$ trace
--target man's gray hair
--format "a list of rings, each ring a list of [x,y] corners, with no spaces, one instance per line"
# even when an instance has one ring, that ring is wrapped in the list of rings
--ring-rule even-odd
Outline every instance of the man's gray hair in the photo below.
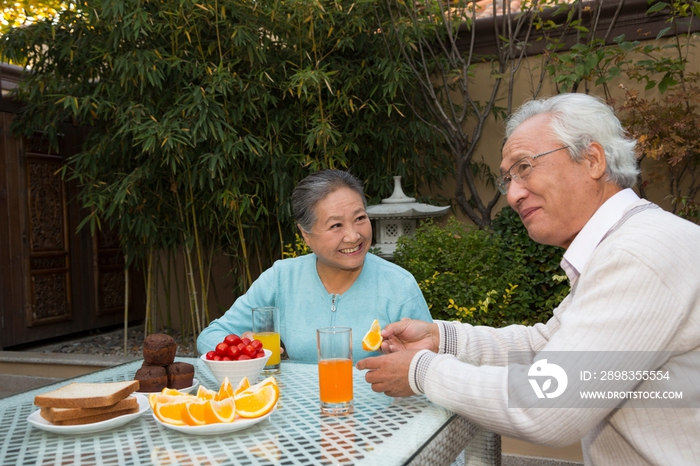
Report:
[[[310,232],[317,219],[316,210],[316,204],[333,192],[341,188],[348,188],[358,193],[363,202],[363,204],[366,208],[366,201],[362,182],[357,178],[351,174],[345,171],[328,169],[317,172],[307,176],[297,184],[292,193],[292,203],[293,215],[300,228],[306,232]]]
[[[626,137],[626,132],[612,109],[600,98],[586,94],[574,93],[567,93],[544,99],[532,100],[525,103],[510,116],[506,124],[505,138],[509,138],[520,125],[532,117],[542,114],[551,114],[551,127],[552,135],[568,146],[571,158],[579,163],[592,141],[599,143],[605,151],[607,167],[606,171],[607,179],[624,188],[632,188],[637,182],[638,169],[635,151],[636,140]]]

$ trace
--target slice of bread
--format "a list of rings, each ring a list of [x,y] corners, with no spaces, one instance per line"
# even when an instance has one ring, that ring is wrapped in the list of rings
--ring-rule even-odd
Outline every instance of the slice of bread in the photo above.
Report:
[[[73,419],[57,421],[52,424],[59,425],[76,425],[89,424],[103,421],[118,417],[127,414],[137,413],[139,411],[139,407],[135,408],[105,413]]]
[[[75,382],[49,392],[37,395],[34,400],[34,404],[41,407],[66,408],[93,408],[110,406],[125,398],[135,391],[139,389],[139,382],[135,380],[118,382],[90,383]]]
[[[40,414],[43,418],[50,422],[55,423],[59,421],[69,420],[102,414],[117,411],[121,411],[139,407],[137,399],[133,396],[130,396],[110,406],[93,408],[63,408],[41,407]]]

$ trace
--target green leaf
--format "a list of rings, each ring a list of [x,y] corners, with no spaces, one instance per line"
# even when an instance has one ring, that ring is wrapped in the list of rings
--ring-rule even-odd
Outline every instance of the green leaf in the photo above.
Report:
[[[666,35],[671,28],[669,27],[663,29],[657,34],[656,39],[657,40],[661,39],[662,37]]]
[[[674,79],[669,76],[665,76],[659,83],[658,85],[659,91],[661,94],[665,93],[669,86],[674,86],[678,83]]]
[[[669,4],[665,2],[659,2],[654,4],[648,9],[646,13],[649,14],[664,10],[664,9],[669,8],[670,8],[670,4]]]

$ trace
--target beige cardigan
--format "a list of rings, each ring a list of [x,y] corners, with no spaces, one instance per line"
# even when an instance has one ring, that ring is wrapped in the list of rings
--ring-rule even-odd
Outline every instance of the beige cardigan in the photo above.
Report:
[[[635,214],[599,244],[581,274],[573,291],[554,312],[554,316],[545,324],[501,328],[475,327],[466,324],[439,322],[441,333],[441,353],[420,352],[413,360],[409,377],[414,392],[424,392],[429,399],[496,433],[548,446],[565,446],[581,440],[586,464],[603,465],[700,465],[700,390],[685,390],[683,403],[696,408],[629,408],[626,401],[617,408],[580,408],[528,409],[508,407],[508,351],[527,351],[534,355],[542,351],[617,351],[676,352],[672,356],[647,369],[670,370],[671,380],[662,383],[667,390],[678,390],[680,377],[700,389],[700,227],[660,209],[652,209]],[[575,377],[570,377],[566,393],[574,393],[584,385]],[[621,381],[615,389],[634,390],[633,384]]]

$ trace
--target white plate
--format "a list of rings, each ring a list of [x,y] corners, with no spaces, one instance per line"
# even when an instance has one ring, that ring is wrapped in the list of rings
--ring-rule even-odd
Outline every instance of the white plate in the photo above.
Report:
[[[199,382],[197,378],[193,378],[193,382],[192,386],[184,388],[176,389],[179,391],[185,393],[190,393],[199,386]],[[135,392],[135,393],[141,394],[147,397],[152,393],[161,393],[159,392]]]
[[[146,397],[140,394],[132,394],[136,397],[139,407],[139,411],[135,413],[120,416],[107,420],[89,424],[77,425],[55,425],[40,416],[40,410],[35,411],[27,417],[27,421],[33,426],[42,430],[60,434],[71,434],[92,433],[99,432],[121,426],[140,416],[150,408],[148,400]]]
[[[161,421],[152,413],[154,419],[159,425],[178,431],[182,433],[198,435],[208,435],[228,433],[245,429],[265,420],[276,410],[276,405],[271,411],[261,417],[248,419],[244,418],[237,418],[233,423],[221,423],[198,426],[178,426],[165,423]]]

